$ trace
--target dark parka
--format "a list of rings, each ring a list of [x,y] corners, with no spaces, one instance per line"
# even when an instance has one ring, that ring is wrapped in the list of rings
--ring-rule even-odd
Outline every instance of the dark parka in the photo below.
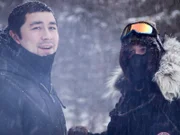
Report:
[[[7,35],[1,33],[0,41],[0,135],[66,135],[66,129],[64,115],[62,109],[62,105],[54,89],[52,88],[50,76],[52,63],[53,63],[54,56],[42,57],[33,54],[22,48],[7,37]]]
[[[155,74],[152,81],[149,86],[149,89],[143,90],[141,91],[133,90],[129,85],[125,79],[121,68],[119,68],[115,71],[113,76],[110,80],[108,85],[111,89],[115,89],[120,91],[122,95],[119,101],[116,105],[114,109],[110,113],[111,120],[108,125],[107,131],[106,135],[157,135],[164,132],[172,135],[180,135],[180,85],[180,43],[174,38],[167,38],[164,43],[164,48],[166,51],[165,55],[163,55],[160,62],[160,66],[158,70]]]

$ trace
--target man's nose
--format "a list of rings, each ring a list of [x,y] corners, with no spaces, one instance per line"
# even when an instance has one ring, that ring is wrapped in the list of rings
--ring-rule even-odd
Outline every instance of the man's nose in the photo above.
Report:
[[[47,28],[46,30],[45,28],[42,34],[42,38],[43,40],[47,40],[52,39],[52,35],[49,29]]]

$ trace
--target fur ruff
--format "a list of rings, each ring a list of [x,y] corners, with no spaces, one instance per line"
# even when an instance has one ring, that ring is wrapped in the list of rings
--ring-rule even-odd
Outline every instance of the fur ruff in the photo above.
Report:
[[[166,100],[171,102],[172,101],[175,99],[179,99],[180,97],[180,42],[175,38],[166,37],[165,41],[163,44],[163,46],[166,51],[166,53],[162,56],[159,69],[155,74],[152,81],[156,82],[159,87],[162,94]],[[123,73],[121,68],[119,66],[113,73],[111,77],[108,79],[107,86],[110,90],[117,90],[121,91],[121,88],[117,88],[115,85],[117,81],[118,81],[123,77]]]

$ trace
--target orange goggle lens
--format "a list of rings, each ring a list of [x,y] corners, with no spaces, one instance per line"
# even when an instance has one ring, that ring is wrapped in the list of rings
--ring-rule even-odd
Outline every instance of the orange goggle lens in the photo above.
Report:
[[[121,36],[121,39],[125,37],[130,33],[133,31],[134,31],[139,34],[153,35],[151,36],[156,35],[157,35],[157,32],[155,28],[149,24],[145,22],[140,22],[138,23],[130,24],[126,26]]]
[[[143,33],[150,34],[153,32],[153,28],[149,25],[145,23],[138,23],[140,24],[135,24],[131,25],[130,31],[133,30],[134,30],[139,33]]]

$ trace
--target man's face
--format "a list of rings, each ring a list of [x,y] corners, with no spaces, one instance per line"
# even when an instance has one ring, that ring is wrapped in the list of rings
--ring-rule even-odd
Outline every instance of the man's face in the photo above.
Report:
[[[148,58],[147,55],[147,47],[138,43],[136,43],[134,44],[125,46],[125,47],[121,49],[120,62],[122,68],[124,73],[130,82],[136,85],[138,82],[138,84],[144,80],[147,74],[146,75],[147,71]]]
[[[18,39],[16,42],[21,45],[27,50],[30,52],[40,56],[46,56],[55,53],[57,49],[59,41],[59,37],[58,30],[55,18],[51,12],[37,12],[33,13],[30,13],[26,14],[26,16],[25,23],[21,26],[20,30],[22,39],[18,38]]]

